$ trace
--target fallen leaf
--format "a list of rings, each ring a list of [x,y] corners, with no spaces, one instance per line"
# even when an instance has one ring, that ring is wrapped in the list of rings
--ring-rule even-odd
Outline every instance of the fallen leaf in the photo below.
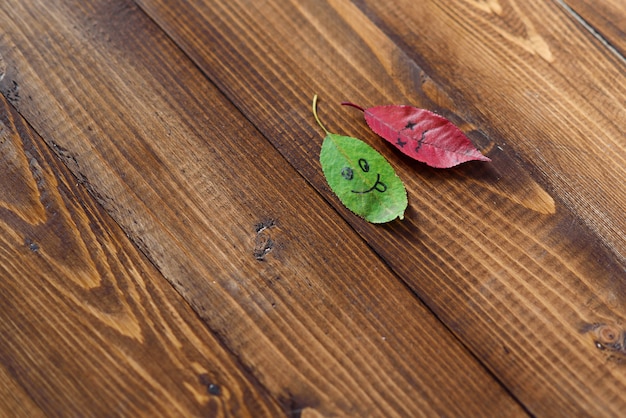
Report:
[[[408,204],[407,195],[404,185],[387,160],[369,145],[356,138],[330,133],[322,124],[317,115],[317,95],[314,95],[312,108],[315,119],[326,135],[321,148],[320,161],[324,175],[331,189],[348,209],[372,223],[385,223],[397,218],[403,219]]]
[[[414,159],[436,168],[449,168],[464,162],[473,160],[486,161],[492,160],[480,153],[460,129],[446,119],[427,110],[405,105],[390,105],[373,107],[366,109],[349,102],[343,102],[342,105],[352,106],[364,112],[366,122],[374,132],[394,145],[403,153]]]

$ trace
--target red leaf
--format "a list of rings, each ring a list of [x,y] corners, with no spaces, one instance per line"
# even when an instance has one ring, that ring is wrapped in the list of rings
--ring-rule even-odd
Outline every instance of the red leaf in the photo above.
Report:
[[[446,119],[427,110],[404,105],[394,105],[380,106],[364,109],[352,103],[344,102],[341,104],[357,108],[364,112],[366,122],[374,132],[394,145],[402,152],[412,158],[437,168],[449,168],[464,162],[473,160],[492,161],[487,157],[481,154],[459,128]]]

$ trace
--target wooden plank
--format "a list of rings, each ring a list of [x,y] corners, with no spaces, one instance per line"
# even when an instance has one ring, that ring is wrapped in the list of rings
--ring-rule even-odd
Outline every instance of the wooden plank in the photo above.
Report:
[[[622,264],[626,264],[626,220],[623,214],[626,192],[623,180],[626,176],[626,112],[623,107],[626,102],[625,64],[584,28],[559,4],[539,0],[501,4],[497,2],[480,3],[451,0],[441,3],[429,1],[417,10],[410,1],[401,1],[392,8],[366,0],[361,3],[367,14],[374,15],[390,37],[402,40],[409,55],[425,68],[434,79],[455,93],[475,116],[476,122],[488,126],[493,134],[514,145],[525,161],[532,165],[558,194],[563,203],[594,231],[616,255]],[[435,57],[442,63],[436,68],[427,63]]]
[[[0,409],[5,415],[9,415],[16,418],[21,417],[27,418],[44,417],[45,415],[41,409],[37,406],[33,400],[15,380],[4,367],[0,366]]]
[[[4,169],[0,181],[0,335],[0,416],[35,416],[43,414],[57,416],[277,416],[285,413],[226,351],[187,304],[137,250],[113,221],[103,211],[67,169],[1,97],[0,102],[0,160]]]
[[[46,2],[11,0],[0,5],[3,34],[0,45],[7,69],[0,88],[120,225],[246,367],[290,412],[325,416],[524,415],[522,409],[334,211],[307,184],[175,46],[132,2],[122,0]]]
[[[622,0],[598,0],[594,1],[584,0],[564,0],[564,3],[569,7],[595,31],[620,53],[622,57],[626,56],[626,3]]]
[[[552,67],[578,56],[578,50],[545,49],[540,37],[528,41],[507,35],[499,16],[479,8],[489,3],[448,1],[445,8],[436,2],[370,2],[363,6],[374,21],[388,29],[397,45],[352,4],[344,1],[254,2],[167,2],[160,0],[139,0],[139,4],[151,15],[281,152],[315,186],[391,266],[532,413],[551,416],[616,415],[626,407],[626,379],[622,369],[624,350],[608,340],[622,336],[626,305],[623,258],[624,165],[623,133],[609,116],[622,118],[623,85],[609,88],[609,82],[621,77],[622,65],[599,49],[586,49],[608,71],[594,81],[583,71],[574,77],[573,68],[561,74]],[[317,159],[322,135],[309,111],[312,93],[322,95],[320,113],[328,129],[369,140],[390,159],[409,190],[410,207],[405,220],[383,227],[369,225],[347,212],[327,189]],[[369,132],[358,113],[337,106],[344,99],[366,106],[387,103],[406,103],[437,110],[461,124],[475,142],[494,160],[492,164],[471,164],[449,171],[435,171],[402,158]],[[585,46],[599,45],[565,16],[563,10],[533,2],[531,21],[545,12],[555,20],[535,27],[550,27],[552,43],[563,38],[558,29],[568,29],[567,36]],[[450,89],[442,90],[397,44],[404,46],[417,61],[416,44],[430,53],[419,61]],[[532,59],[533,69],[520,62],[510,66],[509,38],[525,59]],[[456,56],[466,49],[474,51],[466,60],[480,66],[472,74]],[[583,80],[587,100],[564,78]],[[405,17],[424,13],[417,24]],[[428,28],[431,38],[415,37]],[[466,25],[463,35],[471,42],[454,34]],[[590,65],[585,54],[578,68]],[[522,19],[516,27],[520,32],[528,20]],[[477,83],[485,73],[494,79]],[[390,11],[398,3],[401,12]],[[538,47],[534,56],[527,49]]]

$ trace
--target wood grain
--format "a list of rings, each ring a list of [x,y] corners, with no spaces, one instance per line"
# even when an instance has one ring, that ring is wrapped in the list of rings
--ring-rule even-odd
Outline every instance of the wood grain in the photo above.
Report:
[[[599,0],[592,2],[581,0],[565,0],[564,3],[568,6],[594,30],[616,49],[623,59],[626,54],[626,3],[622,0]]]
[[[365,0],[361,2],[368,15],[373,15],[392,39],[400,39],[405,51],[437,81],[459,97],[459,101],[467,104],[477,123],[487,126],[493,134],[514,146],[528,164],[533,167],[571,210],[597,234],[616,255],[622,264],[626,265],[626,220],[623,209],[626,198],[626,188],[622,180],[626,177],[626,111],[625,62],[611,52],[562,7],[554,2],[534,1],[490,1],[486,7],[482,2],[452,0],[443,2],[427,2],[416,10],[411,1],[401,1],[392,7]],[[429,63],[437,59],[443,61],[437,68]],[[624,8],[617,16],[626,15]]]
[[[33,400],[19,384],[15,381],[4,367],[0,367],[0,410],[5,414],[9,413],[14,417],[29,417],[37,418],[45,416],[44,412],[37,406]]]
[[[299,171],[324,195],[391,267],[412,288],[532,413],[545,416],[616,415],[626,406],[623,351],[609,338],[622,336],[626,305],[623,256],[624,153],[622,128],[608,117],[622,118],[623,85],[609,89],[609,81],[621,78],[624,68],[561,8],[538,2],[523,7],[515,2],[420,2],[359,2],[362,11],[347,1],[251,2],[166,2],[159,0],[138,0],[139,4],[183,49]],[[409,190],[410,209],[405,220],[381,228],[364,223],[345,210],[327,189],[317,159],[322,137],[309,111],[312,93],[320,94],[320,115],[329,129],[372,141],[390,159]],[[456,170],[436,171],[411,162],[383,146],[365,127],[361,115],[337,106],[344,99],[366,106],[388,103],[406,103],[437,110],[461,125],[493,160],[492,164],[468,164]],[[565,48],[564,36],[578,48]],[[563,49],[552,47],[551,42],[563,42]],[[566,77],[581,81],[575,87]],[[612,329],[601,337],[598,329]],[[544,26],[543,14],[552,18]],[[542,37],[549,26],[550,37]]]
[[[146,259],[137,251],[119,228],[92,199],[40,138],[31,131],[4,99],[0,97],[0,160],[4,169],[0,181],[0,278],[0,388],[0,415],[7,416],[230,416],[236,415],[277,416],[285,411],[252,379],[210,333],[205,325]]]
[[[330,416],[524,415],[524,411],[497,382],[332,209],[320,197],[236,109],[132,2],[122,0],[46,2],[11,0],[0,5],[0,20],[5,33],[0,42],[7,69],[0,88],[79,179],[242,363],[291,413]]]

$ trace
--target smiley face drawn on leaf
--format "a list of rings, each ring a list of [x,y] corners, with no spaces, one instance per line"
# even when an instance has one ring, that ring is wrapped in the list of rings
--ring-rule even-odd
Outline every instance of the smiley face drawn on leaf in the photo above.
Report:
[[[368,193],[376,190],[384,194],[387,190],[387,185],[380,180],[380,174],[376,174],[376,182],[373,186],[366,190],[362,190],[360,191],[356,190],[352,190],[352,193]],[[365,158],[359,158],[359,168],[365,173],[370,172],[370,166]],[[353,170],[349,167],[345,167],[341,170],[347,169],[351,171]],[[352,180],[352,175],[349,180]]]
[[[316,96],[313,103],[313,112],[316,119],[326,134],[320,153],[320,160],[323,172],[330,187],[348,209],[372,223],[381,223],[388,222],[396,218],[402,219],[408,203],[406,191],[404,185],[387,160],[369,145],[356,138],[331,133],[324,128],[316,114]]]

